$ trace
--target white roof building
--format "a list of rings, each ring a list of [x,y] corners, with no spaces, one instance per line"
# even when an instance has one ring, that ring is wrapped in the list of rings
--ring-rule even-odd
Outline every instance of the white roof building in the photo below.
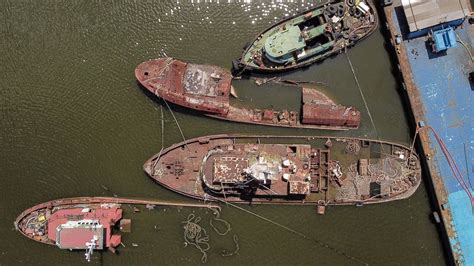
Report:
[[[465,0],[402,0],[403,9],[408,23],[410,32],[414,32],[420,30],[440,24],[464,18],[470,14],[469,7],[469,3]]]

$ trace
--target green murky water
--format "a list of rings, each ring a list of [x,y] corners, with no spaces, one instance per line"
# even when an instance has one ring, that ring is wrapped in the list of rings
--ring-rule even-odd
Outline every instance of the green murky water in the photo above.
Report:
[[[81,252],[69,252],[30,241],[14,231],[13,222],[17,215],[26,208],[51,199],[76,196],[111,195],[190,201],[156,185],[142,171],[143,162],[161,149],[161,137],[163,133],[166,147],[181,140],[178,129],[164,105],[165,131],[161,132],[161,101],[147,96],[135,81],[133,71],[136,65],[145,60],[166,55],[197,63],[216,64],[229,69],[231,60],[237,57],[243,44],[281,16],[299,11],[309,5],[299,2],[282,4],[269,1],[194,3],[182,1],[17,1],[0,0],[0,184],[2,195],[0,202],[0,265],[33,264],[76,264],[85,263]],[[200,264],[201,253],[191,247],[184,247],[181,223],[192,211],[203,218],[201,224],[210,232],[210,248],[207,265],[233,264],[359,264],[340,254],[343,252],[368,264],[443,264],[443,254],[437,231],[430,219],[430,211],[426,190],[422,185],[415,195],[407,200],[366,207],[330,207],[325,216],[317,216],[314,207],[258,206],[247,208],[252,211],[306,235],[307,239],[236,209],[224,207],[221,215],[232,224],[232,232],[239,236],[240,254],[230,257],[221,257],[222,249],[233,250],[232,235],[222,237],[212,232],[208,223],[212,215],[209,211],[169,208],[128,214],[133,218],[133,234],[123,234],[125,247],[120,248],[120,255],[94,253],[92,263],[109,265]],[[225,122],[207,118],[175,108],[175,114],[187,138],[220,133],[233,133],[310,135],[327,134],[375,137],[406,144],[410,143],[410,133],[382,34],[378,32],[352,49],[349,53],[377,130],[373,128],[345,55],[340,55],[312,67],[285,75],[287,79],[320,81],[329,84],[322,89],[339,103],[356,107],[363,112],[361,129],[345,132],[334,132],[263,127]],[[299,107],[299,90],[291,87],[271,86],[257,86],[247,79],[235,83],[241,99],[251,106],[286,108]]]

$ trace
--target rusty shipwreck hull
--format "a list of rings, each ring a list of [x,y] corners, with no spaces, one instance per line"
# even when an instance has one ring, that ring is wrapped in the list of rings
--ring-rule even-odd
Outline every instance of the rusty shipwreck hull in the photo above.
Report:
[[[201,200],[222,201],[237,203],[271,204],[308,205],[360,205],[386,202],[408,198],[414,193],[421,183],[421,170],[418,156],[408,148],[402,145],[390,142],[357,138],[344,138],[325,136],[261,136],[227,135],[223,134],[197,138],[176,144],[155,155],[144,164],[144,170],[154,181],[170,190],[185,196]],[[204,165],[209,158],[210,150],[235,145],[248,144],[257,146],[263,143],[300,143],[291,145],[307,144],[316,141],[323,145],[333,145],[357,143],[371,150],[379,144],[383,151],[379,155],[393,158],[404,155],[407,162],[406,169],[398,168],[404,171],[409,171],[414,179],[410,181],[405,177],[398,180],[404,188],[398,191],[391,192],[389,196],[379,197],[378,196],[344,200],[334,198],[336,190],[328,189],[329,185],[341,181],[335,180],[326,181],[326,190],[318,188],[311,187],[311,197],[295,197],[291,198],[272,195],[269,191],[275,192],[270,189],[266,192],[255,197],[248,198],[233,194],[220,193],[214,193],[203,178],[203,173],[207,173]],[[380,165],[391,167],[393,161],[385,161]],[[345,156],[340,156],[336,159],[343,161]],[[354,155],[346,155],[353,159],[358,157]],[[369,158],[367,162],[371,165],[371,160],[377,160]],[[350,166],[342,164],[344,170]],[[229,171],[233,170],[228,167],[223,167]],[[335,163],[332,159],[328,164]]]
[[[53,200],[36,205],[24,211],[15,219],[14,223],[15,229],[19,231],[23,236],[40,243],[51,245],[57,245],[52,241],[42,241],[41,239],[35,238],[30,235],[26,234],[24,228],[22,228],[22,222],[31,214],[35,212],[48,209],[78,206],[86,207],[97,206],[104,204],[113,204],[120,205],[124,204],[131,205],[157,205],[162,206],[185,207],[192,207],[220,209],[220,207],[216,205],[186,203],[184,203],[139,199],[126,198],[108,197],[76,197],[72,198],[68,198]]]
[[[352,107],[346,107],[335,103],[320,91],[304,88],[302,90],[302,112],[289,110],[255,109],[238,108],[230,105],[229,99],[232,88],[232,75],[228,71],[216,66],[191,64],[172,58],[161,58],[143,62],[136,68],[135,73],[137,80],[149,91],[165,100],[180,106],[198,111],[207,116],[229,121],[261,125],[296,128],[343,130],[358,128],[361,116],[359,111]]]
[[[79,197],[75,198],[69,198],[49,201],[30,208],[21,213],[14,222],[15,227],[21,234],[30,239],[40,243],[51,245],[56,245],[55,241],[48,238],[48,231],[52,229],[47,227],[48,217],[43,221],[47,224],[44,225],[46,232],[42,235],[38,235],[34,233],[27,233],[29,223],[33,218],[37,218],[37,216],[48,211],[64,208],[81,208],[100,209],[102,204],[110,204],[120,208],[120,198],[104,197]]]

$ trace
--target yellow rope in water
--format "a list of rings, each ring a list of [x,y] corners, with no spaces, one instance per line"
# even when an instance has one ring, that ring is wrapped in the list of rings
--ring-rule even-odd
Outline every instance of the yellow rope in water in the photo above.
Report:
[[[228,252],[227,250],[223,250],[221,255],[224,257],[232,256],[236,254],[238,254],[239,250],[240,250],[240,246],[239,244],[237,235],[234,234],[233,239],[235,246],[235,248],[233,252]]]
[[[380,136],[380,135],[375,125],[375,123],[369,108],[363,92],[360,85],[359,81],[356,75],[355,70],[353,66],[347,51],[347,48],[346,48],[344,53],[345,53],[347,59],[353,75],[355,81],[363,101],[372,125],[375,131],[377,138],[380,142],[382,142]],[[384,148],[382,144],[381,147],[381,149],[384,153]]]
[[[220,214],[219,210],[215,209],[213,209],[213,213],[215,216],[214,218],[210,220],[210,225],[214,230],[216,233],[222,236],[226,235],[231,231],[231,227],[230,223],[225,220],[220,218]],[[226,228],[227,229],[223,232],[219,231],[219,229],[214,226],[213,221],[213,220],[218,221],[224,224]]]
[[[163,108],[160,104],[161,120],[161,149],[153,165],[152,171],[155,171],[156,165],[157,165],[159,160],[161,157],[162,152],[164,148],[164,121]]]
[[[363,261],[362,260],[350,255],[343,251],[341,251],[321,241],[309,237],[304,234],[286,226],[258,214],[243,208],[234,204],[212,196],[208,195],[208,197],[223,203],[245,212],[254,216],[268,222],[288,231],[293,233],[303,238],[304,239],[311,241],[322,247],[326,248],[336,253],[349,259],[364,265],[368,265],[369,264]]]
[[[200,217],[196,217],[195,215],[191,213],[186,220],[181,223],[183,223],[185,247],[189,244],[195,246],[202,254],[201,260],[204,264],[207,260],[207,252],[210,248],[209,242],[209,237],[205,229],[198,224],[201,219]]]
[[[185,142],[185,146],[189,151],[189,149],[186,143],[186,139],[182,130],[178,122],[178,121],[175,116],[167,101],[163,98],[161,98],[165,103],[171,114],[178,128],[184,142]]]

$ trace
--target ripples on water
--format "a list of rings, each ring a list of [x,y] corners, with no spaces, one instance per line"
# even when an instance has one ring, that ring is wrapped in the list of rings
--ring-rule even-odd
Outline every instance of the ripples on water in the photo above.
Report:
[[[133,70],[141,61],[166,55],[197,63],[209,63],[229,68],[231,60],[238,57],[243,45],[281,17],[293,15],[311,6],[314,1],[206,1],[56,1],[4,1],[0,2],[0,113],[0,185],[2,189],[0,231],[4,239],[0,243],[0,264],[73,264],[82,262],[82,254],[33,243],[12,230],[12,222],[21,211],[38,203],[61,197],[97,195],[146,197],[173,200],[187,200],[153,183],[142,171],[143,162],[161,149],[161,133],[165,137],[165,147],[181,140],[179,132],[165,106],[165,131],[161,132],[160,100],[146,95],[134,79]],[[251,210],[372,264],[391,263],[441,264],[442,257],[435,228],[427,218],[430,212],[425,191],[421,190],[408,200],[363,208],[345,207],[329,208],[325,216],[316,216],[314,207],[286,206],[252,206]],[[223,248],[232,250],[233,240],[211,236],[208,265],[235,264],[348,264],[353,262],[326,248],[234,209],[223,207],[222,217],[229,221],[240,240],[240,254],[224,259],[220,253]],[[151,213],[143,211],[133,217],[133,234],[123,234],[126,246],[118,256],[107,253],[94,255],[96,264],[196,264],[200,262],[200,254],[191,249],[184,249],[181,223],[192,210],[186,209],[161,209]],[[382,138],[409,144],[408,128],[381,35],[377,33],[351,50],[350,55],[357,70]],[[209,119],[174,107],[176,116],[187,138],[211,134],[238,132],[256,134],[301,134],[374,135],[370,123],[363,123],[358,131],[333,133],[320,131],[268,128]],[[296,79],[323,81],[329,85],[325,90],[339,102],[359,108],[368,118],[344,56],[339,56],[304,70],[284,75]],[[289,99],[299,100],[297,90],[272,86],[257,87],[247,80],[238,81],[242,98],[259,104],[292,107]],[[204,210],[195,210],[206,224],[212,215]],[[139,243],[139,248],[130,247],[133,242]]]
[[[221,43],[244,36],[248,36],[247,42],[260,31],[284,17],[294,15],[314,5],[318,2],[308,1],[197,1],[176,2],[170,1],[153,14],[157,27],[162,28],[173,27],[175,31],[166,33],[170,35],[160,40],[162,42],[158,52],[160,56],[170,55],[183,57],[182,53],[175,52],[174,43],[179,43],[179,47],[189,47],[204,54],[208,54],[210,45],[215,47],[211,50],[215,52],[213,57],[226,58],[232,53],[236,58],[244,43],[232,43],[230,47]],[[217,59],[218,65],[229,66],[229,61]],[[190,60],[198,60],[193,55]],[[200,35],[206,38],[201,40]]]

